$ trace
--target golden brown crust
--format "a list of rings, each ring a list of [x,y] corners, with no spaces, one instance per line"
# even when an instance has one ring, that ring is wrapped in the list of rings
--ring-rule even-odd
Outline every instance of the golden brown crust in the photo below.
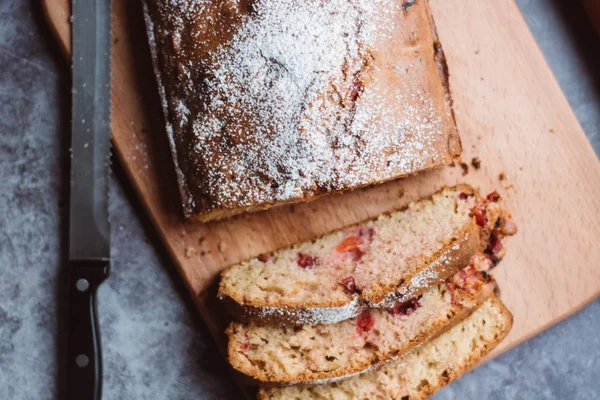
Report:
[[[343,132],[325,135],[325,141],[307,141],[308,155],[312,154],[317,143],[331,143],[316,150],[331,154],[327,162],[341,162],[328,172],[324,162],[312,176],[301,176],[308,168],[289,168],[299,162],[291,154],[288,160],[271,156],[270,143],[275,143],[283,133],[275,130],[262,137],[255,136],[266,127],[255,121],[260,113],[250,107],[238,109],[230,105],[223,109],[212,109],[220,100],[214,98],[211,83],[216,70],[227,67],[216,58],[222,49],[235,42],[235,37],[252,19],[255,2],[207,2],[202,6],[177,4],[163,0],[145,0],[144,4],[149,38],[185,215],[191,220],[206,221],[229,217],[242,212],[263,210],[276,205],[309,201],[326,194],[343,192],[403,177],[418,172],[450,164],[460,154],[461,148],[452,109],[445,62],[425,0],[420,1],[393,18],[402,18],[402,23],[386,41],[376,41],[372,48],[360,41],[354,74],[332,69],[335,78],[343,81],[342,89],[360,84],[359,93],[328,107],[338,115],[330,121],[345,120]],[[201,143],[198,127],[209,126],[202,121],[212,119],[218,122],[218,139]],[[354,115],[374,115],[374,125],[368,121],[369,131],[355,130]],[[235,165],[237,148],[250,143],[243,152],[255,154],[251,163]],[[398,116],[402,131],[388,130],[381,123],[387,114]],[[389,136],[390,143],[401,137],[400,145],[377,144],[370,140],[378,136]],[[405,94],[424,96],[425,101],[408,96],[402,103],[396,98]],[[289,67],[270,57],[265,57],[279,69]],[[380,104],[373,100],[386,91],[389,98]],[[317,93],[326,96],[337,93],[337,83],[330,83],[336,89]],[[317,96],[303,99],[303,105],[315,103]],[[292,131],[290,138],[304,139],[304,135]],[[346,145],[347,137],[357,142],[354,146]],[[284,193],[281,189],[285,184],[294,189]],[[374,145],[381,147],[372,153],[365,153]],[[406,69],[406,76],[390,72]],[[380,21],[395,27],[393,19]],[[417,126],[420,120],[428,120],[427,124]],[[315,1],[315,7],[323,7],[321,3]],[[350,32],[349,39],[359,34]],[[276,158],[281,162],[274,167]]]

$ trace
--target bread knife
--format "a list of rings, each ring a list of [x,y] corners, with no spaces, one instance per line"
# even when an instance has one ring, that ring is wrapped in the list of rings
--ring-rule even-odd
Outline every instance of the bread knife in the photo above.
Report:
[[[110,232],[108,206],[110,159],[110,43],[110,0],[72,0],[72,112],[69,234],[68,265],[69,284],[68,293],[66,383],[65,391],[67,400],[101,400],[102,374],[101,347],[96,305],[96,292],[100,284],[108,277],[110,268]]]

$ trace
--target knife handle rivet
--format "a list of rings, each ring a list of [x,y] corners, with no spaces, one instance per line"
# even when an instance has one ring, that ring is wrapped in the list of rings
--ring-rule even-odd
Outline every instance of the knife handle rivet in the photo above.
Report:
[[[89,358],[84,354],[80,354],[76,357],[75,361],[77,366],[81,368],[86,367],[89,363]]]
[[[83,279],[78,279],[76,282],[76,287],[78,291],[83,292],[87,291],[89,287],[89,282],[85,279],[81,278]]]

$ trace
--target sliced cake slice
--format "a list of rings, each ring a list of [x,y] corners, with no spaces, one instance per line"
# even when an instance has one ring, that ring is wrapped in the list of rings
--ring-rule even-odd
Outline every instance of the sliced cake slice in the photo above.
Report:
[[[416,349],[401,359],[389,363],[376,370],[341,381],[320,385],[301,385],[278,388],[262,388],[258,395],[258,400],[290,400],[309,399],[332,400],[421,400],[427,398],[452,381],[458,378],[475,365],[504,339],[512,327],[513,316],[496,296],[492,296],[479,308],[463,321],[445,333],[428,343]]]
[[[306,324],[334,323],[359,315],[365,307],[391,307],[398,301],[406,301],[421,294],[430,287],[443,282],[461,268],[467,265],[472,256],[486,249],[495,260],[502,257],[501,237],[515,233],[516,229],[509,214],[499,203],[499,197],[495,191],[485,198],[467,184],[444,189],[430,197],[411,204],[405,209],[382,215],[375,219],[341,230],[330,233],[325,236],[243,262],[223,272],[218,295],[227,303],[237,319],[279,323]]]
[[[252,322],[246,324],[233,322],[226,331],[229,338],[228,357],[232,366],[239,371],[261,382],[278,383],[306,383],[341,378],[373,368],[396,357],[401,356],[462,320],[493,293],[495,283],[487,273],[480,271],[476,261],[488,264],[489,260],[482,256],[474,259],[474,263],[459,272],[447,283],[436,286],[417,298],[405,303],[398,303],[391,309],[369,309],[362,312],[358,317],[333,324],[310,326],[271,325]]]

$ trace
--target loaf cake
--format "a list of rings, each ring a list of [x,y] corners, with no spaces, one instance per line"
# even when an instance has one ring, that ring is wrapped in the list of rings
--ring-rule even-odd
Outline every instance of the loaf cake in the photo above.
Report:
[[[496,296],[492,296],[479,308],[462,322],[432,341],[414,350],[404,357],[387,364],[376,370],[341,381],[322,385],[301,385],[279,388],[262,388],[258,395],[258,400],[301,400],[308,399],[331,400],[420,400],[428,398],[441,388],[459,377],[474,366],[498,344],[508,333],[512,326],[512,315]]]
[[[516,229],[510,215],[502,206],[496,191],[484,198],[469,185],[459,185],[441,190],[429,198],[410,204],[407,209],[382,215],[377,218],[271,254],[266,254],[231,267],[223,272],[218,293],[234,313],[237,319],[292,324],[313,324],[334,323],[357,316],[367,307],[391,307],[398,301],[404,302],[421,294],[430,287],[443,282],[461,268],[465,267],[473,255],[484,250],[496,263],[504,254],[501,237],[515,233]]]
[[[307,201],[324,194],[345,191],[390,180],[451,163],[462,152],[452,109],[446,62],[425,0],[249,0],[227,1],[197,0],[143,0],[147,31],[185,216],[191,219],[204,221],[226,217],[245,211],[254,211],[280,204]]]
[[[473,263],[458,273],[447,283],[434,287],[417,298],[405,303],[398,303],[391,309],[368,309],[355,318],[334,324],[310,326],[292,326],[263,324],[252,322],[245,324],[234,322],[225,331],[229,338],[228,353],[230,364],[240,372],[262,382],[287,384],[338,379],[368,370],[402,355],[439,334],[466,317],[493,293],[495,284],[490,275],[479,269],[478,260],[488,263],[487,257],[475,257]]]

